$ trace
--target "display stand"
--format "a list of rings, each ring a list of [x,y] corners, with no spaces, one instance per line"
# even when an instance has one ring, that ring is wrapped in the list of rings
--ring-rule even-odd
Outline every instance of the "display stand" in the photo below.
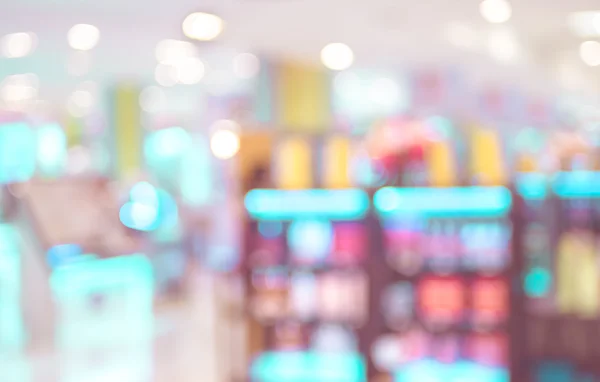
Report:
[[[277,190],[255,189],[246,194],[245,201],[248,218],[246,225],[242,271],[245,281],[250,353],[249,375],[251,381],[272,382],[296,381],[300,380],[362,382],[366,379],[364,360],[360,354],[364,351],[362,328],[368,319],[368,282],[364,268],[369,252],[367,227],[365,223],[369,207],[369,199],[366,193],[357,189],[328,190],[324,189],[304,190]]]
[[[511,373],[514,369],[512,338],[516,291],[511,286],[516,276],[513,259],[511,215],[512,199],[509,189],[502,187],[452,187],[448,188],[382,188],[375,193],[374,206],[381,220],[384,249],[372,256],[371,319],[368,324],[369,338],[369,378],[405,382],[454,380],[503,382],[511,380]]]

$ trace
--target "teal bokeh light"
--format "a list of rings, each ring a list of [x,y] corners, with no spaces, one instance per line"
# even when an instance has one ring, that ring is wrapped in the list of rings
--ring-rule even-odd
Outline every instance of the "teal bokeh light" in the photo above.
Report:
[[[153,163],[167,159],[177,158],[187,151],[190,146],[191,140],[189,135],[182,127],[171,127],[165,129],[159,130],[152,133],[147,137],[144,146],[144,153],[148,162]]]
[[[550,292],[552,285],[552,275],[550,270],[543,268],[539,267],[531,268],[525,277],[524,286],[526,295],[530,297],[542,297],[546,295]]]
[[[297,220],[292,222],[289,227],[287,236],[288,240],[288,245],[296,260],[309,262],[325,260],[330,251],[333,244],[334,233],[333,226],[329,220],[312,220]]]
[[[130,200],[121,207],[120,212],[120,220],[126,227],[140,231],[154,231],[159,230],[167,231],[173,229],[178,226],[179,218],[177,204],[171,195],[163,190],[156,188],[147,182],[141,182],[134,185],[130,191]]]
[[[545,174],[539,173],[523,173],[516,176],[515,184],[517,191],[525,200],[542,200],[546,198],[548,191],[548,178]]]

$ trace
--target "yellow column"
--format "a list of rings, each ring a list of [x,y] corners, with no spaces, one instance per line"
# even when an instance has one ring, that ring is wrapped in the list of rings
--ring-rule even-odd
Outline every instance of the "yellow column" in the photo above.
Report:
[[[142,166],[142,142],[143,136],[140,118],[139,99],[139,92],[138,88],[131,84],[119,84],[115,90],[114,99],[114,111],[113,128],[115,167],[116,176],[120,179],[126,178],[132,174],[136,173]]]
[[[261,166],[269,170],[273,161],[272,155],[273,147],[273,138],[272,133],[262,132],[247,132],[240,135],[240,148],[237,155],[237,160],[240,178],[244,186],[249,184],[255,171]]]
[[[523,173],[531,172],[535,172],[539,170],[536,159],[533,154],[527,153],[523,153],[518,156],[516,166],[517,172],[525,172]]]
[[[68,147],[72,147],[81,144],[83,135],[83,125],[81,120],[75,117],[68,115],[65,122],[65,131],[67,142]]]
[[[341,136],[334,136],[325,141],[324,154],[324,159],[323,186],[327,188],[347,188],[351,187],[350,171],[351,151],[351,143],[348,138]]]
[[[284,139],[278,146],[278,151],[276,160],[277,172],[277,177],[276,182],[278,187],[284,189],[305,189],[313,187],[312,154],[310,143],[305,139],[298,137],[290,137]]]
[[[498,135],[495,131],[488,129],[477,129],[473,132],[472,145],[471,169],[474,177],[483,185],[503,185],[506,181],[506,173]]]
[[[329,112],[329,91],[326,71],[301,65],[284,63],[277,70],[277,92],[279,105],[278,120],[283,129],[300,132],[319,132],[325,130],[331,122]]]
[[[457,183],[456,175],[455,160],[452,154],[451,148],[448,142],[444,141],[435,141],[427,149],[426,156],[428,167],[428,173],[431,186],[438,187],[447,187]]]

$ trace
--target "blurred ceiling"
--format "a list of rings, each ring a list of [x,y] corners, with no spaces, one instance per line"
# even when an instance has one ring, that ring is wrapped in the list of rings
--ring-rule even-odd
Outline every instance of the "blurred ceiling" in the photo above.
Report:
[[[566,22],[569,12],[600,9],[600,4],[595,0],[546,1],[541,0],[513,1],[513,18],[505,25],[495,26],[485,22],[479,13],[479,0],[448,1],[444,0],[203,0],[19,0],[0,2],[0,35],[17,32],[35,32],[39,38],[37,49],[31,56],[17,59],[0,59],[0,77],[16,73],[33,72],[40,76],[42,83],[53,89],[80,82],[81,78],[70,76],[67,68],[73,52],[67,44],[66,33],[72,25],[79,23],[93,24],[101,30],[100,44],[90,53],[92,71],[85,78],[97,80],[134,77],[152,81],[155,65],[154,48],[159,41],[166,38],[184,39],[181,29],[182,19],[192,11],[211,11],[223,17],[227,27],[216,42],[199,44],[200,50],[211,66],[227,65],[227,60],[218,58],[245,51],[318,63],[320,49],[329,42],[345,42],[355,51],[356,66],[393,67],[420,64],[447,64],[464,66],[476,79],[522,81],[536,87],[570,86],[596,92],[600,83],[599,69],[586,68],[579,59],[577,50],[581,41],[569,32]],[[509,34],[520,46],[518,58],[504,61],[495,59],[489,54],[486,42],[493,33]],[[459,25],[471,31],[469,47],[459,47],[449,41],[449,27]]]

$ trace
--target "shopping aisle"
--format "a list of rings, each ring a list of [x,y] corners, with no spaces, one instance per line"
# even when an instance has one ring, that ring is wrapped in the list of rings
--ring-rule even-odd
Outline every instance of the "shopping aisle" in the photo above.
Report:
[[[226,330],[216,328],[215,323],[227,326],[227,320],[222,317],[217,317],[218,306],[213,277],[203,273],[190,282],[190,292],[187,300],[158,307],[155,316],[155,330],[154,337],[149,345],[140,342],[123,344],[117,347],[107,347],[69,356],[56,349],[34,349],[25,357],[18,355],[0,355],[0,381],[5,382],[183,382],[193,381],[214,382],[225,380],[225,372],[230,366],[218,362],[226,361],[226,357],[217,357],[217,351],[224,351],[223,343],[217,344],[217,335],[223,335]]]

